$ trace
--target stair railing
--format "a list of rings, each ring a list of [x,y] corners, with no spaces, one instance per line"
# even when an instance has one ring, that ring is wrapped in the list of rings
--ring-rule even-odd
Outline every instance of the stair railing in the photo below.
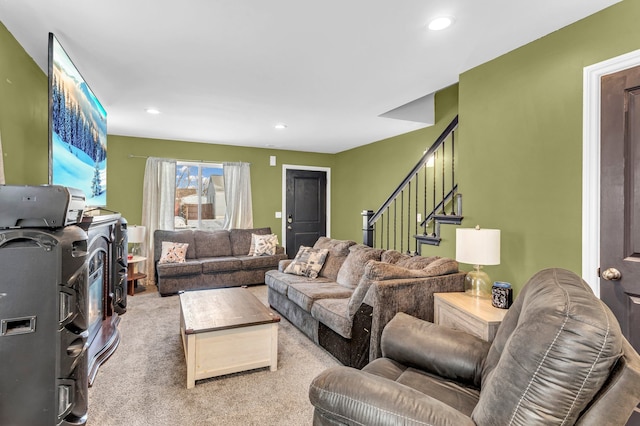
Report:
[[[458,186],[455,175],[455,137],[458,124],[457,115],[431,146],[377,211],[367,210],[363,211],[363,241],[365,245],[404,252],[419,255],[421,244],[440,245],[440,224],[460,224],[462,217],[462,204],[461,195],[457,191]],[[445,212],[450,207],[450,213]]]

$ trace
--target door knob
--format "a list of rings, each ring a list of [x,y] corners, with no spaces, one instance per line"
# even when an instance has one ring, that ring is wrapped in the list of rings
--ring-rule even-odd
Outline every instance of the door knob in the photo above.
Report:
[[[611,281],[616,281],[621,279],[621,272],[614,268],[609,268],[602,272],[601,277],[606,280]]]

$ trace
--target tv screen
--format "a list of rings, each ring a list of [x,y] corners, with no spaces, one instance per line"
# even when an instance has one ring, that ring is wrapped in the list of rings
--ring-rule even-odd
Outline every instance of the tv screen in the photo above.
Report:
[[[81,189],[86,195],[86,206],[102,207],[106,206],[107,136],[106,112],[52,32],[49,35],[49,184],[60,185]]]

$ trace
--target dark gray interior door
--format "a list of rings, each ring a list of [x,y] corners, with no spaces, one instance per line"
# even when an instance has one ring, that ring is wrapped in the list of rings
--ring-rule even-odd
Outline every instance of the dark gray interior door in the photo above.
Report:
[[[602,77],[601,85],[601,195],[600,288],[601,298],[613,311],[621,325],[624,334],[636,350],[640,352],[640,66]],[[628,425],[640,425],[640,412],[637,408]]]
[[[312,246],[320,236],[326,235],[326,173],[322,171],[294,170],[286,170],[286,208],[284,220],[286,221],[286,248],[288,257],[293,258],[301,245]]]

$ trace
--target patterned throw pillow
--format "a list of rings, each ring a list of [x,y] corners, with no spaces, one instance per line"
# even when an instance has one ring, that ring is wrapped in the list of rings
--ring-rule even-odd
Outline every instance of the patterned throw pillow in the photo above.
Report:
[[[254,249],[253,256],[270,255],[276,255],[276,248],[278,244],[278,240],[277,235],[273,234],[263,235],[252,234],[252,246]]]
[[[256,237],[261,236],[273,235],[276,239],[277,241],[277,237],[273,234],[265,233],[251,233],[250,247],[249,249],[248,256],[253,256],[255,255],[255,251]],[[277,242],[276,245],[278,244]]]
[[[329,250],[327,249],[316,249],[304,246],[301,246],[295,258],[287,267],[284,271],[286,273],[304,276],[311,278],[317,278],[320,271],[327,257]]]
[[[158,263],[185,263],[186,252],[189,245],[188,243],[179,243],[163,241],[161,255],[160,259]]]

